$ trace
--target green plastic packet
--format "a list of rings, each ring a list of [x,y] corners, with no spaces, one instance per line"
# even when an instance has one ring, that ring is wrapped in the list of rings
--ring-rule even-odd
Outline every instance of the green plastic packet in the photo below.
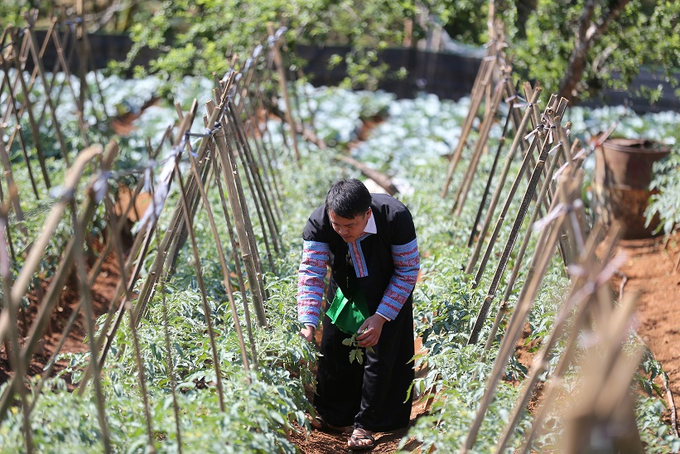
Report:
[[[365,305],[358,304],[350,300],[343,294],[342,290],[338,287],[334,298],[326,313],[334,324],[342,331],[351,335],[356,334],[363,323],[370,315]]]

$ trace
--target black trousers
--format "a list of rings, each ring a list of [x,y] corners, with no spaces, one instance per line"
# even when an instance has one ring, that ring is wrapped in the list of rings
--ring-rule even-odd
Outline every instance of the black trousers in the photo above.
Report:
[[[385,322],[378,345],[373,347],[373,353],[364,348],[364,360],[362,365],[355,361],[350,363],[349,356],[353,347],[343,346],[342,341],[350,337],[335,327],[327,316],[324,317],[322,338],[317,376],[317,393],[314,398],[314,406],[325,421],[334,426],[348,426],[352,425],[374,431],[390,431],[406,427],[410,419],[412,396],[407,399],[407,395],[414,378],[414,365],[412,361],[414,354],[414,340],[412,306],[412,300],[410,297],[400,311],[396,320]]]

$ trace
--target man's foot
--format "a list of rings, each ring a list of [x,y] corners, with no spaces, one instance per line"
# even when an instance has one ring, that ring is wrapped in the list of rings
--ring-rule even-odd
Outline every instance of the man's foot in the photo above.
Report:
[[[311,419],[310,423],[313,428],[320,431],[325,432],[332,432],[341,433],[345,431],[345,427],[334,426],[329,424],[319,415],[318,415],[312,419]]]
[[[372,432],[365,429],[359,427],[355,427],[353,432],[348,441],[348,447],[350,451],[357,451],[370,450],[374,448],[376,444]]]

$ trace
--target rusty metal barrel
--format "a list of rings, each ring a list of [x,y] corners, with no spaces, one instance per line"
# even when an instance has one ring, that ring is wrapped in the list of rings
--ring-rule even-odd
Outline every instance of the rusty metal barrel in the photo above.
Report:
[[[670,148],[657,142],[643,139],[630,139],[615,138],[606,140],[595,150],[596,156],[594,187],[594,202],[596,212],[606,224],[620,223],[623,228],[622,238],[627,239],[635,239],[651,237],[659,222],[658,215],[648,222],[644,214],[652,194],[650,186],[653,175],[653,163],[670,154]]]

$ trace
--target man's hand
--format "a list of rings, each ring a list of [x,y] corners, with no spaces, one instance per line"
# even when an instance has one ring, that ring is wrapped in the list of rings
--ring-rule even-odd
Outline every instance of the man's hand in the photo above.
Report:
[[[316,328],[314,325],[308,324],[299,332],[299,335],[307,341],[310,342],[314,341],[315,330]]]
[[[387,320],[378,314],[374,314],[366,319],[359,329],[359,334],[357,337],[358,345],[361,347],[371,347],[377,345],[382,331],[383,325]]]

